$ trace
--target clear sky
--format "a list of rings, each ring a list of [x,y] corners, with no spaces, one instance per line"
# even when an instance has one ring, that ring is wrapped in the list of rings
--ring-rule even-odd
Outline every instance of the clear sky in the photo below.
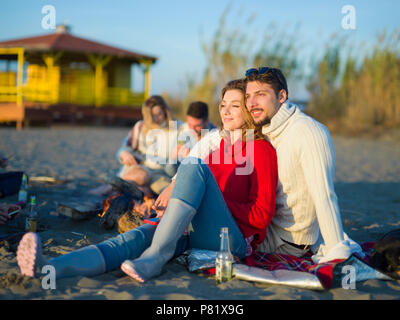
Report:
[[[305,50],[301,54],[318,54],[326,45],[331,34],[336,33],[350,37],[355,42],[370,42],[376,39],[376,35],[384,30],[391,31],[396,28],[400,30],[400,0],[309,0],[305,1],[247,0],[204,0],[200,1],[188,0],[150,0],[146,1],[128,0],[72,0],[68,1],[38,0],[2,0],[0,12],[0,40],[4,40],[46,34],[53,31],[43,29],[41,24],[43,16],[42,7],[49,4],[56,8],[56,24],[68,23],[72,28],[72,33],[78,36],[158,57],[159,59],[152,69],[152,94],[159,94],[163,91],[179,94],[187,75],[201,76],[205,65],[205,59],[201,50],[201,38],[210,40],[217,28],[219,19],[225,8],[231,3],[232,12],[230,24],[234,24],[238,11],[242,11],[244,16],[255,14],[255,30],[263,31],[272,21],[281,27],[294,25],[300,22],[299,36]],[[342,28],[341,23],[344,15],[341,11],[344,5],[353,5],[356,11],[356,30],[346,30]],[[296,93],[301,99],[305,94],[301,89]],[[243,23],[244,19],[241,19],[238,23]],[[138,76],[135,80],[142,81]]]

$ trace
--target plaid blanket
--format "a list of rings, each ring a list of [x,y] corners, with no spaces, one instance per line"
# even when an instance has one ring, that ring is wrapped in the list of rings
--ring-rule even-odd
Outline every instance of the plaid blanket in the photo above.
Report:
[[[366,242],[361,244],[365,256],[362,257],[356,253],[347,259],[337,259],[325,263],[315,264],[311,258],[313,253],[308,253],[301,258],[289,255],[269,253],[255,252],[250,256],[245,258],[244,263],[250,266],[262,268],[271,271],[282,269],[295,271],[312,273],[318,277],[325,289],[328,289],[340,286],[342,277],[341,267],[346,264],[352,264],[354,259],[358,259],[368,264],[374,250],[375,242]],[[215,268],[212,268],[203,270],[203,273],[210,275],[215,274]]]
[[[325,263],[315,264],[311,258],[312,254],[308,253],[304,256],[300,258],[293,256],[281,254],[275,254],[256,252],[252,255],[246,258],[244,262],[248,265],[262,268],[271,271],[281,269],[312,273],[318,277],[324,287],[328,289],[339,284],[341,282],[336,278],[340,277],[341,271],[339,271],[340,267],[342,266],[351,259],[357,258],[368,264],[370,258],[372,254],[375,243],[373,242],[366,242],[361,244],[365,257],[355,254],[348,259],[337,259]]]

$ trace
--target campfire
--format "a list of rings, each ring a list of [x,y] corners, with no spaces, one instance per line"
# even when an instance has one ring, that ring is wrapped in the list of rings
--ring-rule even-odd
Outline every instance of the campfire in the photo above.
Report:
[[[99,217],[102,218],[109,208],[112,201],[123,193],[119,192],[115,192],[105,199],[102,204],[103,208],[103,210],[101,214],[99,214]]]
[[[141,214],[144,218],[146,218],[150,216],[151,208],[154,203],[154,198],[152,197],[144,196],[143,200],[141,204],[132,199],[132,204],[131,209],[132,213],[134,211]],[[103,208],[103,209],[102,213],[98,215],[101,218],[105,215],[109,208],[113,200],[122,195],[122,193],[118,191],[117,191],[105,199],[102,204]],[[121,214],[123,213],[122,211]]]

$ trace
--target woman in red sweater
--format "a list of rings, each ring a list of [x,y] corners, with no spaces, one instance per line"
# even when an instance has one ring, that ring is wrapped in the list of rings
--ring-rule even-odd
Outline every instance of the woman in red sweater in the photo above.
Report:
[[[219,232],[222,227],[229,227],[232,253],[240,258],[250,254],[264,240],[266,231],[275,211],[275,196],[277,181],[277,163],[275,151],[269,142],[265,141],[260,133],[255,129],[244,102],[244,83],[240,80],[230,81],[222,91],[219,109],[223,127],[220,131],[208,133],[218,137],[208,138],[214,141],[220,138],[220,147],[203,159],[188,157],[180,165],[175,181],[168,189],[172,191],[171,196],[159,195],[168,198],[168,205],[156,230],[150,247],[137,259],[125,261],[121,266],[122,270],[131,277],[142,282],[160,274],[163,266],[174,255],[178,241],[191,223],[188,247],[212,250],[219,250]],[[247,135],[249,131],[254,135]]]
[[[219,109],[223,126],[220,130],[212,131],[193,148],[199,152],[185,159],[179,168],[176,179],[157,199],[157,206],[165,204],[166,210],[157,211],[162,218],[158,226],[146,224],[95,245],[91,245],[48,260],[42,253],[40,239],[36,233],[26,233],[18,246],[17,259],[22,274],[32,277],[45,265],[51,265],[56,269],[56,279],[75,276],[93,276],[120,268],[131,277],[140,281],[146,280],[159,274],[164,264],[175,255],[179,255],[188,248],[219,250],[219,236],[221,227],[229,227],[232,253],[240,258],[249,254],[264,240],[266,229],[272,218],[275,210],[275,193],[277,181],[277,167],[275,151],[269,142],[265,141],[259,131],[253,130],[253,137],[245,135],[247,129],[255,129],[252,119],[244,105],[244,85],[242,81],[232,81],[222,91]],[[192,226],[189,236],[183,234],[191,222]],[[208,142],[215,151],[210,154]]]

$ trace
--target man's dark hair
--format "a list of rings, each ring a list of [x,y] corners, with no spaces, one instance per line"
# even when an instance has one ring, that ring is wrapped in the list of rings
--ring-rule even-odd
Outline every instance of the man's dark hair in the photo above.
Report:
[[[286,79],[280,69],[276,68],[259,68],[258,71],[254,68],[255,71],[246,76],[246,82],[257,81],[271,85],[277,97],[279,96],[279,93],[282,89],[286,91],[288,97],[288,88]],[[267,69],[268,71],[262,73],[262,69]],[[250,69],[248,70],[254,70]]]
[[[204,120],[204,121],[208,120],[208,105],[205,103],[201,101],[197,101],[190,103],[190,104],[187,111],[187,115],[188,115],[195,118]]]

